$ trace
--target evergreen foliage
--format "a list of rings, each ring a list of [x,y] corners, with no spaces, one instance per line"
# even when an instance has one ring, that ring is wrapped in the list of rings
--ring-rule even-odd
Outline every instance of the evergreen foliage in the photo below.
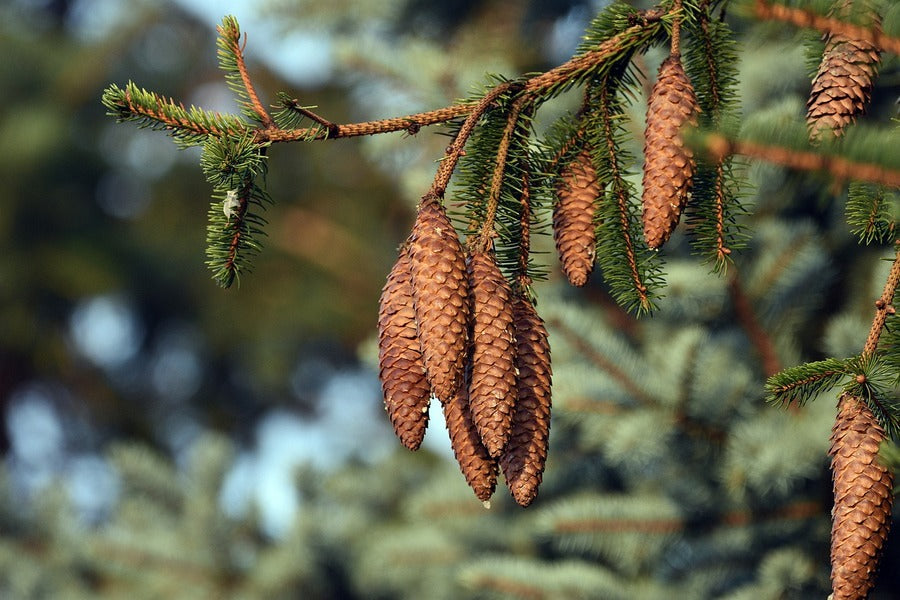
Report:
[[[834,414],[827,402],[810,403],[842,386],[842,398],[858,399],[882,429],[868,431],[867,449],[900,434],[898,332],[892,301],[900,276],[900,256],[896,256],[864,345],[848,357],[805,361],[815,353],[797,333],[813,331],[834,269],[818,223],[753,213],[744,161],[766,161],[818,175],[804,181],[820,195],[851,180],[845,212],[851,231],[864,245],[896,243],[896,189],[900,184],[897,128],[857,123],[826,139],[812,138],[797,101],[782,102],[739,120],[736,34],[723,18],[727,5],[738,5],[744,16],[783,21],[829,34],[860,35],[886,53],[897,43],[897,10],[887,2],[806,2],[702,2],[671,0],[646,11],[615,1],[590,23],[574,56],[559,67],[509,80],[498,76],[472,97],[442,109],[366,123],[337,126],[282,92],[275,115],[270,117],[249,80],[237,20],[227,16],[219,29],[218,54],[227,84],[240,102],[241,116],[212,114],[128,84],[108,87],[102,102],[118,120],[168,132],[180,146],[202,145],[201,167],[213,189],[208,228],[208,263],[218,284],[227,287],[249,268],[266,224],[260,213],[272,200],[264,189],[270,145],[403,131],[416,134],[423,125],[450,123],[452,139],[418,210],[440,213],[447,188],[472,250],[496,249],[499,264],[519,298],[536,296],[532,282],[548,272],[534,260],[553,199],[553,181],[578,149],[588,148],[600,183],[596,254],[604,288],[620,307],[599,311],[548,293],[540,295],[555,360],[554,442],[540,503],[525,518],[513,519],[509,500],[484,513],[436,468],[394,456],[377,470],[409,469],[396,489],[350,466],[307,495],[308,507],[287,540],[275,546],[249,541],[252,558],[240,563],[237,527],[209,507],[228,452],[219,447],[189,472],[198,489],[173,488],[174,471],[136,455],[123,454],[124,498],[114,519],[90,537],[100,545],[144,535],[145,543],[72,580],[59,593],[81,593],[92,585],[142,589],[151,596],[169,591],[127,558],[145,554],[161,566],[177,561],[197,583],[196,594],[283,595],[307,585],[325,597],[342,591],[362,597],[818,597],[826,586],[816,549],[825,544],[828,508],[820,502],[824,457],[831,452],[836,491],[844,480],[842,451],[855,430],[838,418],[830,452],[827,431]],[[718,279],[681,259],[678,234],[660,254],[644,238],[635,175],[643,166],[633,150],[634,112],[648,83],[636,65],[661,50],[684,64],[700,105],[699,128],[671,135],[673,146],[697,151],[699,166],[678,173],[689,180],[687,228],[692,249],[711,265]],[[444,270],[430,275],[421,256],[413,282],[416,307],[442,301],[441,318],[429,324],[436,337],[422,342],[434,356],[445,358],[448,350],[436,341],[453,329],[455,352],[464,357],[467,290]],[[584,93],[580,111],[560,118],[542,140],[536,123],[546,103],[577,87]],[[432,218],[418,228],[456,248],[454,235]],[[29,597],[43,593],[32,576],[3,583]],[[865,484],[836,500],[867,506]],[[61,574],[80,562],[98,561],[75,553],[61,559]],[[347,517],[344,525],[322,518],[336,502]],[[767,376],[766,399],[789,407],[783,414],[766,408],[760,383]],[[66,544],[66,532],[49,529],[41,541]],[[297,565],[285,566],[287,551],[298,551]],[[650,323],[630,319],[653,312],[660,316]],[[466,400],[459,398],[458,422],[465,421]],[[890,501],[877,536],[887,533]],[[461,390],[455,371],[445,384]],[[674,115],[656,114],[671,126]],[[667,164],[659,176],[674,178]]]

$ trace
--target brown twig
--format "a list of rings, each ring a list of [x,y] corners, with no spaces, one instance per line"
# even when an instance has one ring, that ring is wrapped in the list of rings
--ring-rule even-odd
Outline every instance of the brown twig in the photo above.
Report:
[[[585,341],[583,337],[560,319],[548,318],[548,325],[565,337],[568,342],[578,351],[579,355],[606,373],[630,396],[642,405],[650,407],[657,407],[660,403],[649,394],[630,376],[610,359],[600,353]]]
[[[482,248],[487,247],[494,235],[494,222],[500,199],[507,161],[509,147],[518,122],[520,114],[527,96],[521,96],[512,103],[507,119],[507,123],[498,146],[495,166],[492,176],[485,216],[477,244]]]
[[[468,139],[481,117],[500,96],[518,86],[510,82],[504,82],[489,91],[471,111],[450,145],[447,149],[435,176],[430,192],[442,198],[454,170]]]
[[[680,56],[680,39],[681,19],[680,15],[673,19],[671,36],[670,53],[673,56]],[[673,11],[680,13],[682,9],[682,0],[674,0],[673,5]]]
[[[876,349],[888,315],[896,313],[893,304],[893,300],[900,278],[900,240],[896,240],[895,245],[895,258],[882,294],[875,302],[875,315],[861,355],[867,357],[873,355]]]
[[[641,279],[641,275],[637,263],[634,242],[631,236],[628,212],[629,197],[622,183],[622,175],[619,170],[612,122],[607,103],[607,96],[609,92],[609,86],[604,83],[599,86],[601,96],[600,97],[603,115],[604,135],[607,147],[608,160],[612,176],[612,187],[615,194],[618,207],[619,219],[619,224],[625,243],[627,259],[634,287],[639,296],[641,307],[648,310],[650,306],[650,300],[647,293],[648,289]]]
[[[883,50],[900,54],[900,39],[886,35],[882,31],[876,24],[870,27],[860,26],[837,19],[816,14],[810,11],[799,8],[793,8],[768,2],[767,0],[756,0],[752,13],[759,19],[782,21],[799,27],[815,29],[827,34],[841,34],[846,36],[850,39],[867,42]]]
[[[525,294],[531,282],[528,271],[530,251],[531,199],[530,168],[527,163],[523,168],[522,185],[522,192],[519,200],[521,206],[517,273],[515,278],[517,290],[520,294]]]
[[[772,340],[768,333],[761,326],[740,281],[737,271],[735,270],[728,283],[728,290],[738,321],[742,326],[760,358],[765,375],[769,377],[781,371],[782,367]]]
[[[813,171],[826,171],[839,180],[860,180],[894,187],[900,185],[900,171],[875,165],[857,162],[837,156],[832,156],[745,141],[734,141],[718,134],[709,134],[703,143],[712,156],[719,160],[727,156],[735,154],[748,156],[800,170]]]
[[[232,38],[231,50],[234,54],[237,67],[241,77],[242,82],[250,100],[251,107],[260,119],[264,127],[268,129],[276,127],[275,123],[262,104],[252,83],[246,64],[244,57],[244,50],[247,38],[245,34],[241,43],[237,37]],[[226,36],[221,27],[217,27],[220,35]]]
[[[330,137],[333,137],[337,131],[339,126],[305,107],[301,105],[297,99],[285,100],[283,106],[293,112],[295,112],[321,125],[327,129]]]

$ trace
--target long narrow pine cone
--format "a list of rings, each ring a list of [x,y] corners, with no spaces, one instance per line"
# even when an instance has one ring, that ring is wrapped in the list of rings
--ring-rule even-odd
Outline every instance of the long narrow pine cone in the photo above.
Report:
[[[881,464],[878,457],[879,445],[885,438],[885,432],[865,402],[846,393],[839,401],[837,417],[832,432],[830,454],[832,458],[834,501],[832,512],[831,552],[833,600],[854,600],[866,598],[874,583],[880,555],[888,533],[891,519],[893,475],[891,470]]]
[[[469,308],[465,256],[457,235],[443,207],[434,195],[428,194],[423,199],[409,241],[415,314],[427,377],[433,394],[444,402],[456,393],[460,383],[467,340]]]
[[[643,196],[642,194],[644,236],[650,248],[657,249],[666,242],[677,225],[689,197],[695,165],[692,151],[684,145],[680,130],[688,123],[696,123],[696,117],[700,110],[693,88],[682,66],[680,55],[672,54],[661,65],[648,102],[644,148]]]
[[[483,443],[492,457],[498,457],[506,445],[510,432],[516,396],[516,385],[514,360],[515,354],[512,305],[510,301],[511,290],[490,251],[476,251],[470,256],[468,268],[472,315],[471,348],[471,372],[469,378],[469,404],[473,420]]]
[[[507,486],[516,502],[523,507],[528,506],[537,495],[548,454],[551,405],[551,377],[550,350],[546,328],[531,303],[526,298],[518,297],[513,302],[513,308],[516,342],[517,389],[518,395],[510,439],[504,452],[500,458],[500,464]]]
[[[430,397],[430,387],[426,380],[424,363],[417,332],[413,305],[410,261],[407,249],[404,248],[388,277],[380,299],[378,324],[379,338],[379,368],[385,408],[396,434],[407,448],[417,450],[424,437],[428,421],[428,412]]]
[[[478,499],[482,501],[486,507],[490,506],[489,501],[496,487],[498,469],[496,460],[490,456],[483,444],[471,416],[466,385],[461,385],[454,394],[441,403],[453,451],[462,473]]]
[[[571,284],[579,287],[585,285],[593,269],[596,249],[595,217],[601,189],[589,149],[585,148],[562,169],[556,186],[557,202],[554,208],[552,225],[555,243],[562,269]]]
[[[819,68],[813,80],[810,95],[807,102],[807,120],[812,140],[820,139],[824,132],[840,136],[845,128],[864,112],[870,100],[880,58],[878,49],[868,42],[849,39],[843,34],[836,33],[829,36]]]

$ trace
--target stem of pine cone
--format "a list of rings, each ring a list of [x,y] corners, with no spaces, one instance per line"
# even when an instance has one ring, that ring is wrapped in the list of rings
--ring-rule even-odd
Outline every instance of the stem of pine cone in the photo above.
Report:
[[[492,175],[492,179],[485,216],[477,245],[482,249],[487,248],[491,243],[494,233],[494,222],[500,198],[510,143],[519,119],[520,114],[527,96],[521,96],[513,102],[508,115],[505,129],[498,147],[495,167]]]
[[[600,85],[600,103],[604,128],[603,132],[606,143],[608,160],[612,174],[612,188],[618,206],[619,222],[626,248],[626,254],[634,289],[638,292],[642,308],[648,309],[650,305],[650,300],[647,293],[647,287],[643,282],[637,264],[634,241],[631,235],[628,213],[629,196],[621,183],[622,175],[619,170],[618,158],[613,129],[612,118],[609,113],[608,104],[609,85]]]
[[[457,133],[453,141],[447,149],[439,167],[430,191],[441,199],[453,173],[467,141],[480,118],[501,95],[517,86],[509,81],[497,86],[485,95],[479,103],[474,107]]]
[[[531,217],[530,194],[530,183],[529,166],[526,164],[523,169],[522,183],[522,190],[520,198],[521,209],[520,216],[520,228],[518,258],[518,264],[516,276],[516,284],[517,292],[524,294],[531,283],[530,277],[528,275],[528,269],[530,250],[530,227]]]
[[[680,34],[681,20],[680,16],[674,19],[672,26],[670,54],[674,56],[680,55]],[[675,0],[673,3],[673,10],[680,13],[682,8],[682,0]]]
[[[895,314],[895,309],[892,303],[898,283],[900,283],[900,240],[895,240],[895,258],[882,294],[875,302],[875,315],[862,353],[863,357],[871,356],[875,352],[888,315]]]

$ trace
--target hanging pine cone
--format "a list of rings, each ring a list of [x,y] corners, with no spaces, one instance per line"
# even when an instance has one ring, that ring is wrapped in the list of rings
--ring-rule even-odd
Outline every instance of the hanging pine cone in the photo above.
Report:
[[[430,194],[423,198],[410,238],[409,248],[411,263],[414,305],[419,336],[428,380],[433,394],[444,402],[454,395],[459,387],[467,338],[467,329],[469,308],[465,259],[462,247],[451,223],[438,199]]]
[[[831,552],[833,600],[854,600],[866,598],[875,581],[875,576],[880,556],[890,525],[893,478],[892,472],[880,463],[878,456],[879,446],[886,434],[864,401],[846,393],[839,401],[837,417],[832,432],[830,454],[832,458],[834,501],[832,516]]]
[[[835,136],[840,136],[847,125],[855,121],[856,117],[862,114],[869,103],[880,57],[878,49],[868,42],[852,40],[841,34],[835,33],[828,37],[820,66],[812,83],[812,87],[807,104],[807,120],[810,131],[810,138],[814,141],[821,138],[822,134],[830,132]]]
[[[416,329],[409,256],[405,247],[389,274],[380,299],[378,324],[379,332],[379,368],[385,407],[395,432],[405,446],[411,450],[416,450],[423,440],[428,421],[430,389],[425,376],[424,364]]]
[[[680,55],[672,54],[661,65],[648,102],[644,147],[643,202],[643,222],[645,238],[650,248],[657,249],[665,243],[678,223],[680,216],[689,196],[695,165],[692,151],[684,145],[680,130],[688,123],[696,124],[696,116],[700,110],[694,91],[681,63]]]
[[[589,149],[585,148],[570,162],[562,169],[556,186],[557,200],[553,214],[553,231],[555,243],[563,271],[572,285],[579,287],[585,285],[593,268],[596,248],[595,217],[597,204],[601,190]]]
[[[469,403],[474,423],[485,446],[492,457],[498,457],[506,444],[509,436],[516,393],[514,362],[515,355],[512,306],[510,302],[511,291],[491,252],[478,250],[470,258],[468,266],[469,282],[472,306],[471,369],[469,387]]]
[[[516,365],[518,372],[517,387],[518,395],[510,439],[504,452],[499,459],[507,486],[516,502],[523,507],[528,506],[536,497],[545,465],[549,444],[551,401],[551,376],[550,351],[547,332],[542,321],[531,303],[526,298],[518,297],[513,301],[513,309],[516,340]]]
[[[442,403],[445,420],[454,454],[462,472],[467,482],[477,497],[489,508],[489,501],[496,487],[497,473],[497,463],[488,453],[481,440],[471,416],[466,385],[461,385],[452,396]]]

